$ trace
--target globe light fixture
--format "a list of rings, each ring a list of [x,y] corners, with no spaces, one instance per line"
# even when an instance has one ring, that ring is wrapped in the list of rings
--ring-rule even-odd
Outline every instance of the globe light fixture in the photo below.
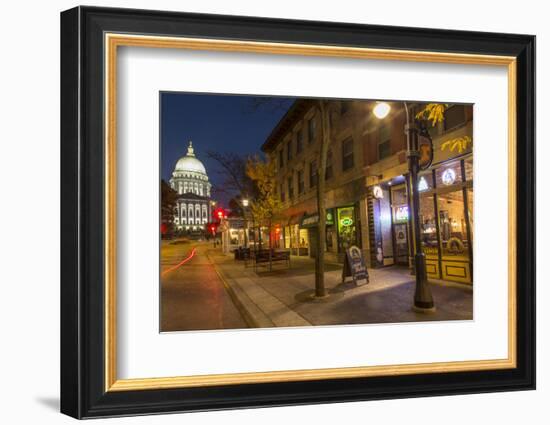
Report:
[[[426,182],[418,179],[418,172],[420,171],[418,146],[419,130],[415,122],[414,113],[410,112],[408,103],[403,101],[403,106],[405,114],[405,133],[407,137],[407,159],[409,171],[408,176],[411,192],[410,196],[412,211],[412,229],[414,245],[414,258],[415,289],[413,309],[417,312],[428,313],[435,311],[435,306],[428,281],[427,277],[426,260],[421,244],[422,236],[419,217],[420,203],[419,193],[422,189],[421,188]],[[391,109],[390,105],[385,102],[377,102],[372,111],[376,118],[381,119],[385,118],[389,113]],[[408,206],[400,211],[396,212],[396,219],[409,220]]]
[[[391,109],[390,105],[388,103],[384,102],[377,102],[373,110],[374,115],[379,119],[382,119],[386,117],[389,113]]]
[[[248,207],[249,203],[249,200],[245,198],[246,199],[242,199],[242,204],[244,207]]]

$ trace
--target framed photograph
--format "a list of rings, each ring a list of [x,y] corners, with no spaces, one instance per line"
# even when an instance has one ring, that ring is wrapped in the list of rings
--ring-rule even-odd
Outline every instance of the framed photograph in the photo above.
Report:
[[[78,7],[61,13],[61,188],[62,192],[61,367],[61,412],[80,418],[535,389],[535,36],[86,7]]]

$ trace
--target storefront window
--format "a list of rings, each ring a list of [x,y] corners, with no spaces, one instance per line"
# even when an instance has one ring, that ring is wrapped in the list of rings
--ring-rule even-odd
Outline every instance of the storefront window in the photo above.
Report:
[[[284,247],[287,249],[291,248],[291,228],[290,226],[286,226],[284,229]]]
[[[436,171],[436,184],[438,188],[447,186],[451,186],[458,183],[462,182],[462,174],[461,165],[460,161],[454,161],[438,168]]]
[[[353,245],[357,245],[356,229],[355,216],[354,211],[354,207],[347,207],[343,208],[337,208],[337,219],[339,248],[339,252],[344,252],[348,248]]]
[[[442,256],[446,258],[450,256],[457,259],[468,259],[468,244],[467,229],[464,214],[464,202],[462,190],[452,192],[438,195],[439,224],[442,249]]]
[[[299,232],[299,244],[300,248],[308,248],[309,246],[309,240],[308,233],[307,229],[300,229]]]
[[[468,188],[467,190],[468,204],[468,211],[470,230],[470,239],[471,241],[475,240],[474,237],[474,231],[473,210],[473,188]]]
[[[470,181],[473,180],[473,158],[469,158],[464,161],[465,169],[466,181]]]
[[[333,244],[334,226],[327,226],[326,231],[326,250],[330,252],[332,252]]]
[[[422,196],[420,199],[420,205],[419,218],[421,230],[421,238],[423,251],[427,254],[438,254],[438,243],[437,236],[436,217],[434,207],[434,196]]]
[[[394,188],[392,191],[392,199],[393,215],[394,223],[404,223],[408,222],[409,218],[409,208],[407,200],[406,188],[403,186],[400,188]]]
[[[420,193],[433,189],[433,176],[431,171],[428,172],[420,175],[419,174],[418,181],[418,190]]]
[[[382,224],[387,218],[390,229],[390,236],[386,241],[386,236],[383,234],[384,261],[384,265],[397,263],[403,265],[408,264],[408,244],[409,208],[407,200],[407,193],[405,185],[391,188],[391,209],[388,214],[381,214],[381,220]],[[394,258],[387,258],[389,254]],[[392,221],[392,213],[393,215],[393,224]],[[392,245],[390,248],[388,243]]]

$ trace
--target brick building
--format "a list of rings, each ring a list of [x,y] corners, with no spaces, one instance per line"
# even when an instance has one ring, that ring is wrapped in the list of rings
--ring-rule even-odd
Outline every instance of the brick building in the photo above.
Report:
[[[327,162],[325,199],[327,208],[326,261],[343,261],[345,249],[351,245],[360,246],[370,267],[382,267],[396,264],[409,267],[412,249],[411,238],[411,222],[407,180],[406,137],[404,133],[405,115],[402,102],[391,103],[391,114],[379,121],[372,112],[374,101],[346,101],[334,100],[332,119],[333,133]],[[472,283],[473,187],[473,165],[471,143],[461,152],[441,147],[446,141],[467,136],[472,140],[473,126],[472,107],[468,105],[449,105],[444,122],[429,130],[434,142],[434,160],[431,168],[422,173],[419,182],[421,197],[420,221],[429,277]],[[276,162],[278,171],[277,186],[284,208],[283,217],[278,224],[275,245],[290,249],[293,255],[314,256],[318,242],[317,231],[318,218],[316,201],[317,167],[321,142],[321,125],[317,101],[313,99],[298,99],[280,121],[262,146],[262,150]]]

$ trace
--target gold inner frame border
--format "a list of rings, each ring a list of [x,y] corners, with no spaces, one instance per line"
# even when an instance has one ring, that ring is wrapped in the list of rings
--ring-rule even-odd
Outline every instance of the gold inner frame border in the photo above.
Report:
[[[404,375],[427,373],[442,373],[491,370],[516,368],[517,362],[516,343],[517,333],[516,310],[516,260],[517,256],[516,235],[516,150],[517,144],[516,121],[516,57],[504,56],[351,47],[210,39],[171,37],[106,33],[104,37],[105,55],[105,117],[104,139],[105,155],[105,254],[105,272],[104,276],[105,302],[105,364],[104,375],[105,391],[128,391],[279,382]],[[185,376],[117,379],[116,268],[117,261],[116,250],[116,184],[117,62],[117,53],[120,46],[133,47],[162,48],[289,55],[315,56],[398,61],[502,66],[507,68],[508,78],[508,261],[508,355],[506,359],[462,361],[316,369]]]

